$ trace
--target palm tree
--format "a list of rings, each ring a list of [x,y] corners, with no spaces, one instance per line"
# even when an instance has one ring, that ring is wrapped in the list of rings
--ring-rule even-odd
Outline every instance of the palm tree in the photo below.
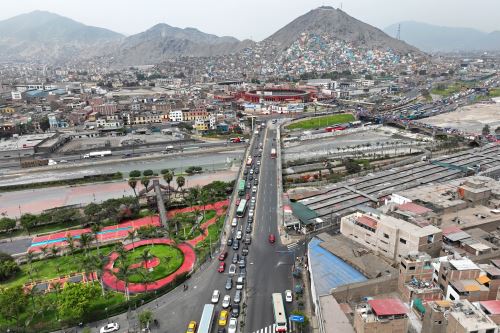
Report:
[[[177,187],[178,185],[178,191],[179,189],[183,190],[182,189],[185,184],[185,178],[182,176],[178,176],[176,179]]]
[[[134,241],[136,236],[136,231],[134,230],[130,231],[128,231],[128,233],[126,237],[126,240],[130,240],[132,243],[133,252],[135,249],[135,245]]]
[[[66,242],[68,243],[68,247],[70,251],[70,254],[73,255],[75,248],[74,238],[68,233],[66,236]]]
[[[46,257],[48,253],[49,248],[48,247],[46,244],[45,246],[44,246],[40,248],[42,252],[44,257]]]
[[[99,233],[102,229],[102,226],[99,224],[97,223],[95,223],[91,225],[91,230],[93,234],[93,236],[96,242],[97,248],[97,252],[99,256],[100,253],[99,241],[98,237]]]
[[[50,249],[52,257],[55,258],[57,255],[59,251],[59,248],[58,248],[54,246],[53,245]],[[54,264],[55,262],[57,272],[59,273],[59,265],[58,260],[54,260]]]
[[[81,246],[84,250],[85,252],[85,256],[87,256],[87,251],[93,239],[93,237],[91,233],[84,233],[80,235],[80,237],[79,241]]]
[[[94,256],[94,264],[95,264],[94,268],[96,272],[101,286],[102,293],[103,297],[105,294],[105,290],[103,280],[103,276],[106,269],[105,267],[109,260],[109,256]]]
[[[146,192],[147,192],[147,188],[149,184],[150,180],[150,178],[148,177],[142,177],[140,181],[141,183],[144,187]]]
[[[152,259],[153,256],[151,254],[149,249],[144,249],[144,250],[141,254],[141,259],[144,263],[145,265],[145,269],[148,270],[148,261]]]
[[[173,174],[172,174],[169,169],[168,172],[163,175],[163,177],[168,186],[168,197],[170,203],[170,199],[171,191],[170,184],[173,179]]]
[[[129,267],[125,260],[122,260],[118,268],[117,277],[125,283],[125,296],[127,300],[127,302],[130,298],[128,287],[129,283],[129,279],[132,274],[132,272]]]
[[[129,179],[128,181],[128,185],[133,189],[135,197],[137,198],[136,188],[137,182],[137,180],[133,179]]]

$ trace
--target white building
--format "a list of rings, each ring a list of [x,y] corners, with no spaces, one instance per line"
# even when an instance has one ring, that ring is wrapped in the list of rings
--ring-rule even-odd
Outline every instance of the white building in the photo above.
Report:
[[[183,120],[183,114],[182,110],[174,110],[169,112],[169,118],[171,121],[178,122],[182,122]]]

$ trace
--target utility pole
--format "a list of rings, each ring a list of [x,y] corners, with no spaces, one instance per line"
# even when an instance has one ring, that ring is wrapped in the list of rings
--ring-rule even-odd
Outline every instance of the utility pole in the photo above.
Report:
[[[397,40],[401,40],[401,33],[400,35],[401,31],[401,24],[398,24],[397,32],[396,37]]]

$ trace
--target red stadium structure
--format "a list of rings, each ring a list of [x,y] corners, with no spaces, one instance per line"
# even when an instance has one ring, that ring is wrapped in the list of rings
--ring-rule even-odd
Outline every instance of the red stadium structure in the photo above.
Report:
[[[295,89],[282,89],[272,88],[274,89],[251,90],[243,93],[243,99],[248,102],[257,103],[262,100],[268,102],[309,102],[311,99],[311,93],[305,90]]]

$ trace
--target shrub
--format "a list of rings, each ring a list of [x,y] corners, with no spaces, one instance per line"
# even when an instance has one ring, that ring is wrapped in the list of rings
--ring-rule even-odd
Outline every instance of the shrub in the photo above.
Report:
[[[130,172],[129,175],[132,178],[136,178],[141,176],[141,172],[138,170],[134,170]]]
[[[149,177],[153,175],[154,174],[153,170],[149,169],[143,171],[143,176]]]

